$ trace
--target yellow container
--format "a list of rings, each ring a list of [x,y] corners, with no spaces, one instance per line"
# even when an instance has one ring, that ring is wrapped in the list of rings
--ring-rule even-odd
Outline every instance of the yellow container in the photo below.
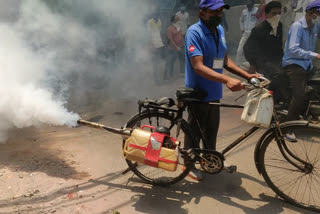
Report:
[[[151,137],[151,132],[139,129],[135,129],[132,133],[130,137],[126,140],[124,148],[124,154],[126,158],[126,159],[137,162],[143,164],[144,164],[146,152],[144,149],[146,149],[149,143],[150,135]],[[178,160],[178,156],[176,150],[162,147],[160,152],[160,156],[158,164],[158,168],[161,168],[170,171],[176,171],[177,167]],[[130,147],[131,144],[137,146],[142,148]],[[180,143],[176,142],[176,146]]]

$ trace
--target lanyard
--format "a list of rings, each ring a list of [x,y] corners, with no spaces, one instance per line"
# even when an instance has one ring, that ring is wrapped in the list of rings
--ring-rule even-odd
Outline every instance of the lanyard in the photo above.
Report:
[[[216,34],[214,34],[212,33],[213,38],[214,38],[216,46],[217,54],[218,56],[219,50],[219,42],[220,44],[219,37],[219,33],[217,28],[216,30]]]

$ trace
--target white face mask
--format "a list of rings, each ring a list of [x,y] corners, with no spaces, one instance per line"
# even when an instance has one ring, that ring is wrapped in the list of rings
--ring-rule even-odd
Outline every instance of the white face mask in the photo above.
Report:
[[[316,19],[312,19],[312,23],[313,25],[320,24],[320,16],[316,16],[318,17]]]
[[[176,31],[180,31],[180,26],[176,23],[173,24],[173,26],[178,30]]]
[[[273,28],[272,33],[275,37],[277,34],[277,30],[280,20],[281,15],[280,17],[280,15],[276,15],[269,19],[267,19],[267,21],[271,26]]]

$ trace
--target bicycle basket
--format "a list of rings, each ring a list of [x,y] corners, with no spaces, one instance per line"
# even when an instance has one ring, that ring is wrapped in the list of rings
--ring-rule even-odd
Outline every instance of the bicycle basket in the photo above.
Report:
[[[271,121],[273,113],[274,104],[273,101],[273,97],[267,89],[262,88],[258,89],[255,89],[249,92],[247,96],[246,102],[240,119],[251,124],[266,128],[269,128]]]

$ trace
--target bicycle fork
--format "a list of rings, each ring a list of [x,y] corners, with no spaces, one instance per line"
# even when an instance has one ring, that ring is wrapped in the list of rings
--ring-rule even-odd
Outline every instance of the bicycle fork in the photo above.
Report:
[[[280,151],[283,156],[288,162],[301,171],[307,174],[311,173],[313,169],[313,165],[301,159],[291,152],[286,143],[284,135],[280,127],[279,122],[276,122],[274,127],[275,131],[274,130],[275,135],[277,144]],[[295,161],[299,162],[298,164],[291,159],[297,160]],[[303,166],[303,167],[301,166],[302,164]]]

